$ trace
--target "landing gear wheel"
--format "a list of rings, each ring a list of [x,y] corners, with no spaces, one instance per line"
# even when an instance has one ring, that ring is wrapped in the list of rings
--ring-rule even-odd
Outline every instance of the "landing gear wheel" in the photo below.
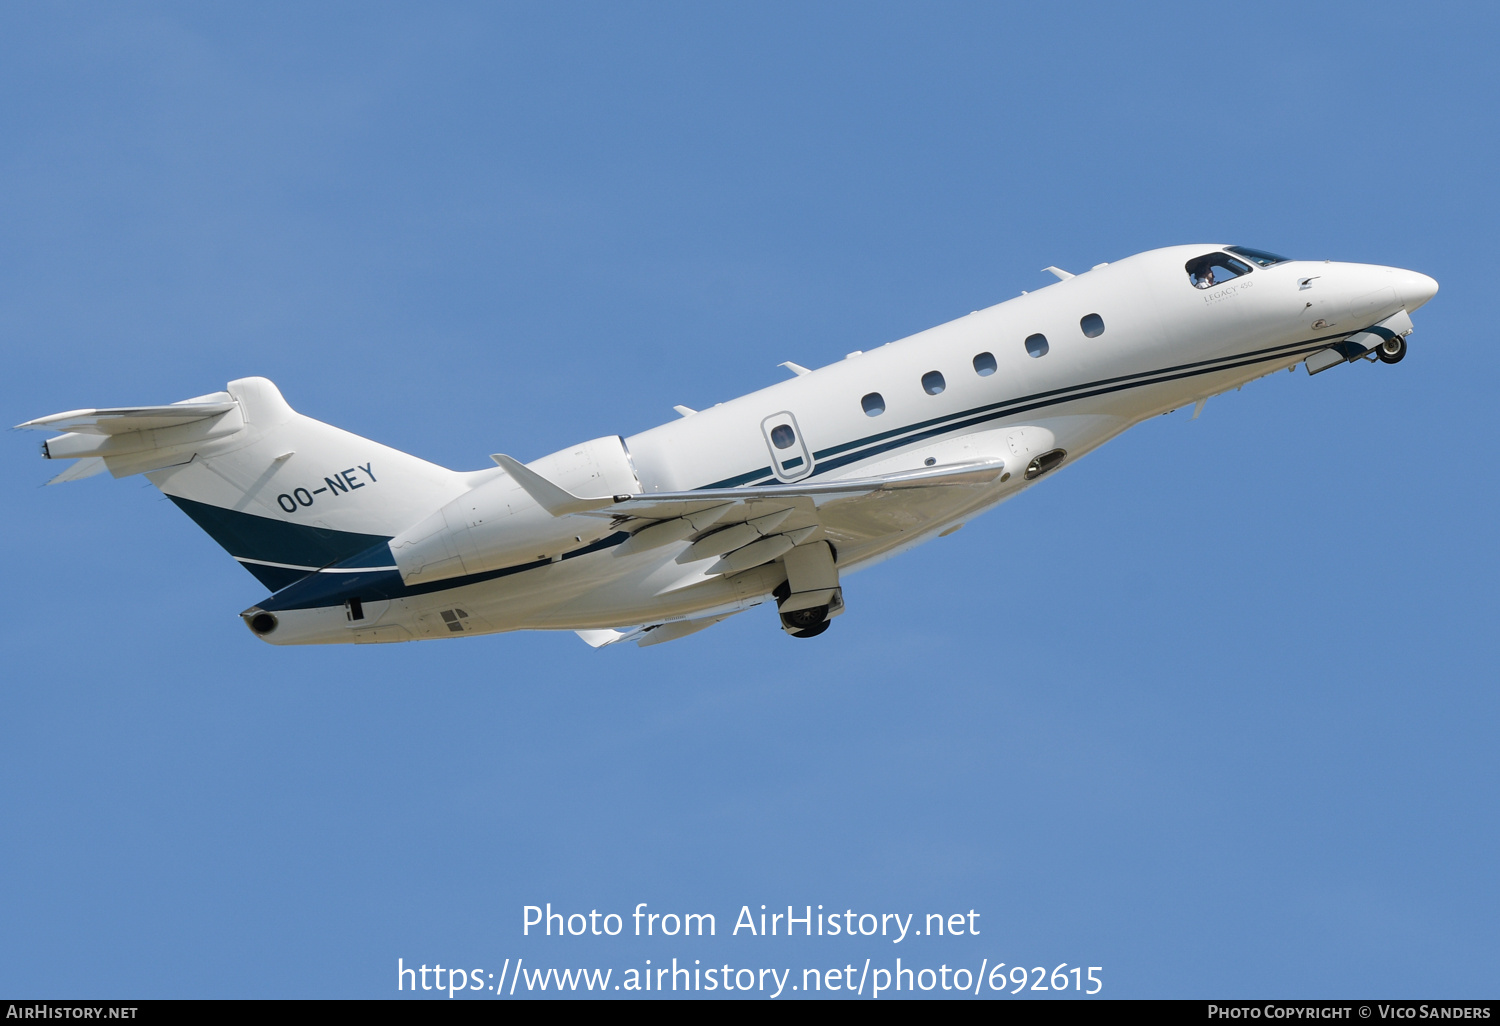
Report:
[[[826,631],[831,624],[831,620],[824,620],[809,628],[793,630],[788,630],[787,633],[796,638],[808,638],[815,637]]]
[[[805,630],[810,629],[828,620],[829,607],[825,605],[816,607],[798,610],[782,615],[783,624],[787,627],[795,630]]]
[[[1387,364],[1399,363],[1405,356],[1407,352],[1407,342],[1405,336],[1397,336],[1382,343],[1376,350],[1376,354],[1379,360]]]

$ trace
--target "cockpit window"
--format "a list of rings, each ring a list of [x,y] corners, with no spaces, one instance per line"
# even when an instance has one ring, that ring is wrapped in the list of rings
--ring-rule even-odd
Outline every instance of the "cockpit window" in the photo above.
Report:
[[[1239,255],[1249,260],[1262,268],[1270,267],[1279,263],[1288,262],[1290,258],[1247,247],[1235,246],[1226,247],[1227,252]]]
[[[1206,289],[1251,272],[1250,266],[1222,252],[1217,252],[1189,260],[1185,266],[1190,281],[1197,289]]]

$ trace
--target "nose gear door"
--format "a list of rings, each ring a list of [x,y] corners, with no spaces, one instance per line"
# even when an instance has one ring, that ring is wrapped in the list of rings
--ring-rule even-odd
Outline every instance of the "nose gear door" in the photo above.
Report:
[[[787,410],[766,418],[762,423],[762,430],[771,455],[771,469],[775,476],[783,482],[792,482],[807,477],[813,470],[813,461],[794,416]]]

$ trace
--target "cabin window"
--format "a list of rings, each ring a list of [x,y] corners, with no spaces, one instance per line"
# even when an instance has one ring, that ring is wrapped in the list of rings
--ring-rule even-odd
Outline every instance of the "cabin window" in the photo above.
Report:
[[[1105,327],[1102,317],[1096,313],[1092,313],[1083,317],[1080,322],[1080,326],[1084,335],[1089,338],[1096,338],[1104,333]]]
[[[881,394],[877,392],[872,392],[864,396],[861,401],[862,407],[867,416],[873,417],[881,414],[886,410],[885,402]]]
[[[1028,336],[1025,341],[1025,349],[1032,358],[1039,358],[1045,355],[1049,350],[1049,344],[1045,336],[1039,333]]]
[[[783,449],[791,447],[796,439],[795,433],[789,425],[781,424],[773,428],[770,433],[771,440],[776,448]]]
[[[1189,260],[1185,266],[1190,281],[1197,289],[1206,289],[1251,272],[1250,266],[1226,253],[1217,252]]]
[[[997,366],[996,358],[990,352],[983,352],[973,357],[973,366],[976,373],[981,376],[988,376],[996,372]]]
[[[921,380],[922,386],[925,392],[930,395],[937,395],[944,391],[946,384],[943,375],[935,370],[924,374]]]
[[[1229,246],[1225,251],[1242,257],[1263,268],[1270,267],[1283,262],[1289,262],[1290,258],[1247,247]]]

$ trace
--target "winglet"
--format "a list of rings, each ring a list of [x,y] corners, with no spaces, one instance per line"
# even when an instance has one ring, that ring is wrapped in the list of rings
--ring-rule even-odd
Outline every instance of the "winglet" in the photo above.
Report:
[[[1049,265],[1041,270],[1054,274],[1060,280],[1066,280],[1076,277],[1071,273],[1054,266]]]
[[[553,516],[560,516],[599,509],[618,501],[618,497],[583,498],[566,491],[507,455],[492,454],[491,459],[511,476],[533,499]]]

